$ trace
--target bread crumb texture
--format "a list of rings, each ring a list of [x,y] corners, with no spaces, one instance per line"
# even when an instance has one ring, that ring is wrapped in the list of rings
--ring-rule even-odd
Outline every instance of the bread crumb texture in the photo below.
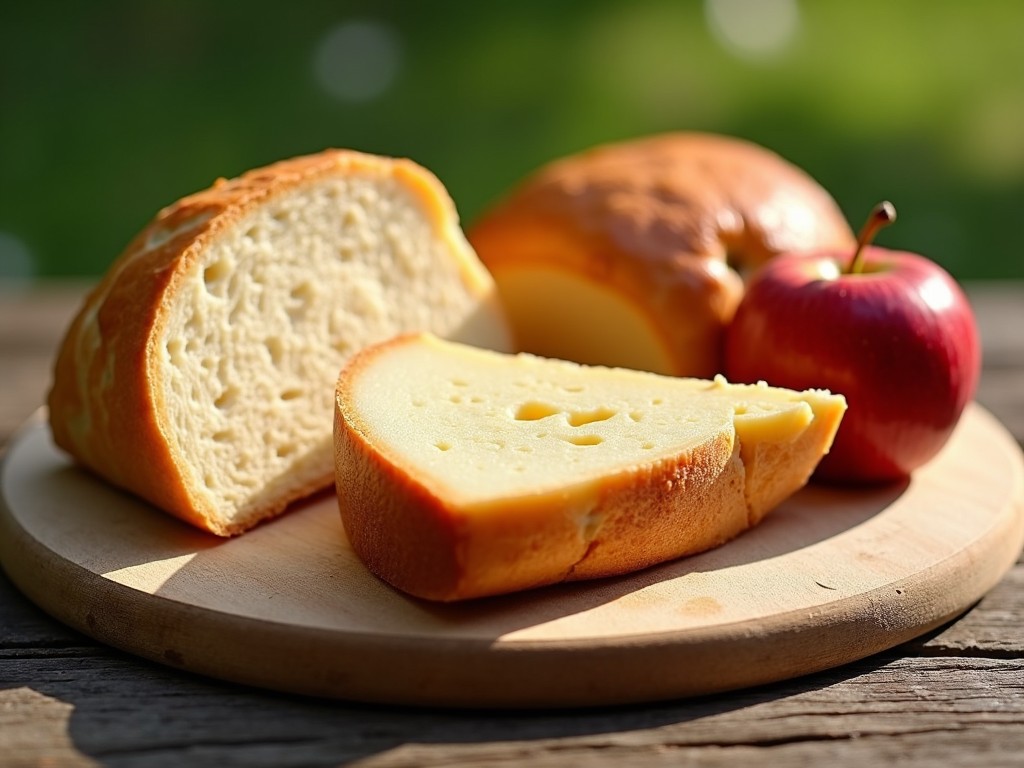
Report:
[[[341,151],[275,165],[217,185],[164,211],[135,242],[79,319],[75,396],[65,398],[55,384],[60,433],[70,433],[67,443],[88,464],[171,512],[218,533],[237,533],[330,482],[333,477],[331,438],[333,384],[344,361],[362,347],[404,331],[426,330],[467,342],[505,348],[507,336],[489,278],[458,229],[453,206],[438,181],[414,164]],[[139,345],[145,345],[145,369],[121,374],[146,378],[134,409],[151,413],[156,433],[146,436],[141,456],[122,440],[116,457],[92,451],[119,401],[89,391],[96,384],[87,361],[95,356],[108,360],[108,384],[118,384],[117,357],[137,355]],[[126,281],[118,278],[149,262],[171,271],[154,307],[128,305],[119,322],[152,326],[126,343],[95,319]],[[134,481],[123,472],[150,452],[169,454],[174,479]],[[159,483],[177,484],[186,498],[176,505]]]
[[[723,380],[676,379],[630,370],[586,366],[528,355],[500,355],[424,336],[402,339],[367,352],[342,373],[338,388],[337,465],[341,508],[352,543],[372,568],[401,588],[426,597],[453,599],[565,580],[620,573],[719,544],[757,522],[772,507],[803,485],[830,443],[845,406],[841,397],[824,392],[799,393],[760,385],[732,385]],[[418,518],[410,528],[436,528],[418,543],[432,542],[445,552],[415,552],[412,565],[395,557],[403,548],[403,520]],[[447,580],[437,578],[429,563],[450,563]]]
[[[163,339],[163,369],[170,420],[178,427],[174,435],[187,437],[190,463],[218,509],[242,508],[257,494],[276,496],[307,485],[331,473],[330,431],[332,390],[330,386],[344,358],[369,340],[386,338],[398,329],[433,326],[442,334],[454,331],[466,313],[468,296],[462,288],[457,262],[447,259],[415,199],[396,181],[355,177],[327,179],[276,198],[255,209],[210,245],[179,287],[188,300],[175,302]]]

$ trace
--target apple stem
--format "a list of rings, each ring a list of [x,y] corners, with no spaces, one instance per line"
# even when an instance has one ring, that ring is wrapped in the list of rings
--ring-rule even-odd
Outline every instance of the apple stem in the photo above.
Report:
[[[857,247],[847,270],[847,274],[857,274],[861,272],[863,267],[863,254],[865,247],[871,243],[878,232],[896,220],[896,211],[892,203],[888,201],[883,201],[875,206],[859,233],[857,241]]]

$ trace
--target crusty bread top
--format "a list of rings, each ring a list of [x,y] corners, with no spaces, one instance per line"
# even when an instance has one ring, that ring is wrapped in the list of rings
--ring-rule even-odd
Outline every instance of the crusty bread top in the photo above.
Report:
[[[404,590],[436,599],[454,599],[552,581],[621,572],[720,543],[753,524],[804,483],[830,444],[846,406],[842,397],[823,391],[794,392],[765,386],[664,377],[638,371],[580,366],[571,362],[484,351],[422,334],[402,337],[363,350],[343,369],[337,385],[335,444],[339,501],[351,542],[370,567]],[[586,552],[603,535],[601,554]],[[686,487],[685,494],[673,496],[674,483]],[[664,526],[677,526],[674,534],[662,534]]]
[[[743,275],[781,252],[853,247],[854,237],[834,200],[810,175],[768,149],[743,140],[703,133],[672,133],[598,147],[553,162],[535,172],[471,226],[468,237],[496,279],[523,350],[585,362],[624,365],[647,361],[651,370],[678,375],[709,377],[720,370],[720,338],[743,293]],[[594,309],[577,333],[550,320],[561,313],[560,305],[549,296],[542,301],[528,290],[531,283],[544,284],[548,276],[555,280],[570,276],[593,296]],[[590,346],[589,339],[612,335],[625,323],[636,327],[619,342]],[[587,334],[586,322],[597,323],[614,314],[601,333]],[[625,299],[627,310],[610,301],[613,295]],[[656,347],[640,354],[635,346],[641,343]]]
[[[343,359],[362,346],[403,331],[427,329],[483,345],[507,346],[507,334],[490,278],[461,234],[452,202],[437,178],[413,162],[335,149],[255,170],[183,199],[163,210],[132,242],[85,301],[60,350],[48,404],[55,442],[101,475],[200,527],[222,534],[237,533],[331,481],[331,387]]]

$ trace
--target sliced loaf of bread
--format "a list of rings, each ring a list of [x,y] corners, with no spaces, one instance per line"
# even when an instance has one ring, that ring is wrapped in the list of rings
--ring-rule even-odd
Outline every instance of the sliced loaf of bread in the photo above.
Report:
[[[432,173],[409,161],[334,150],[276,164],[215,185],[167,207],[139,234],[86,300],[60,348],[48,404],[54,441],[101,476],[193,524],[220,535],[238,534],[334,480],[331,437],[333,387],[344,360],[366,345],[407,331],[428,330],[472,344],[504,349],[510,342],[491,279],[462,235],[450,197]]]
[[[527,355],[506,355],[419,334],[399,337],[361,351],[344,367],[337,383],[335,423],[336,478],[341,515],[351,546],[372,571],[399,589],[420,597],[448,601],[507,592],[563,581],[620,574],[717,546],[759,522],[777,504],[803,486],[832,441],[846,407],[844,397],[824,391],[797,392],[760,385],[732,385],[723,380],[682,379],[629,370],[585,366]]]

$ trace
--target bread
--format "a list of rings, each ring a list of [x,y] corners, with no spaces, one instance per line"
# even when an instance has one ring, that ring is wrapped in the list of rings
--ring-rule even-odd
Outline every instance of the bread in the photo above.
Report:
[[[780,252],[828,248],[853,249],[854,237],[834,200],[812,177],[771,151],[740,139],[697,133],[674,133],[604,146],[555,161],[535,173],[480,218],[468,231],[469,239],[496,281],[520,350],[587,363],[629,367],[682,376],[710,377],[721,370],[722,335],[743,294],[743,276]]]
[[[638,371],[585,366],[527,355],[505,355],[419,334],[407,335],[367,348],[353,357],[341,372],[336,390],[335,437],[336,479],[341,516],[351,545],[369,569],[402,591],[431,600],[449,601],[514,591],[557,582],[620,574],[720,545],[759,522],[777,504],[802,486],[830,445],[846,408],[844,397],[817,390],[798,392],[754,385],[666,377]]]
[[[48,401],[50,422],[56,443],[99,475],[198,527],[220,535],[238,534],[333,481],[332,393],[342,361],[363,346],[403,331],[428,330],[474,344],[506,349],[510,338],[490,279],[458,228],[454,206],[437,178],[414,163],[345,151],[329,151],[255,170],[188,197],[165,209],[139,234],[87,298],[60,348]]]

